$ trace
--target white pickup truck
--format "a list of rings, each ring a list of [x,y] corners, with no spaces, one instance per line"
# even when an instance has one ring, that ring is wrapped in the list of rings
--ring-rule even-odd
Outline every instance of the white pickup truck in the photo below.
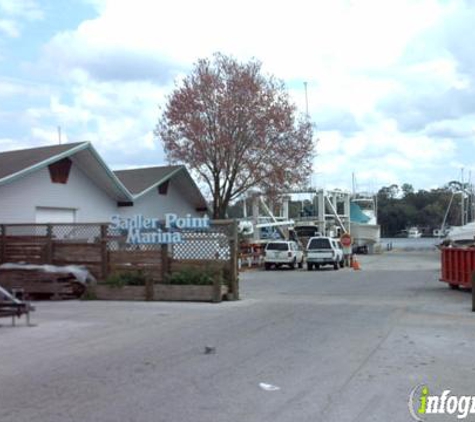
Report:
[[[338,270],[339,268],[344,266],[343,252],[339,244],[338,240],[327,237],[313,237],[309,239],[307,247],[307,268],[310,272],[314,268],[318,269],[324,265],[332,265],[335,270]]]

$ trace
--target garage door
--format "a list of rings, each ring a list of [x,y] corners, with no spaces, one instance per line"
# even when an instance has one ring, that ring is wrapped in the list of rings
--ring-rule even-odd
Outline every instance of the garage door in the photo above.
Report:
[[[69,208],[60,208],[40,207],[36,207],[36,223],[40,224],[49,223],[76,223],[76,210]]]

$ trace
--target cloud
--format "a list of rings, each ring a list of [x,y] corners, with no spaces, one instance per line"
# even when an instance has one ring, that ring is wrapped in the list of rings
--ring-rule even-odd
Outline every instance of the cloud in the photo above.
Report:
[[[43,19],[44,15],[43,11],[35,0],[0,0],[0,10],[7,15],[31,21]]]
[[[444,120],[452,120],[475,114],[475,89],[469,88],[458,89],[452,88],[443,91],[434,87],[433,93],[426,95],[417,93],[417,88],[411,93],[391,98],[380,105],[380,109],[388,116],[397,120],[399,128],[405,132],[413,132],[424,130],[428,125]]]
[[[17,38],[20,36],[24,21],[32,22],[43,19],[44,15],[43,12],[35,0],[0,0],[0,16],[4,15],[0,21],[0,32],[11,38]]]
[[[445,121],[453,125],[462,120],[475,117],[475,58],[472,52],[471,40],[475,37],[475,8],[473,3],[456,1],[446,3],[445,18],[439,24],[420,33],[407,48],[398,67],[393,70],[392,78],[397,78],[397,86],[378,102],[377,108],[385,115],[395,119],[403,132],[416,132],[426,130],[427,134],[434,133],[434,127]],[[440,136],[436,130],[435,136]],[[459,130],[457,137],[461,135]]]
[[[122,83],[93,81],[83,74],[79,74],[74,78],[69,97],[52,94],[47,106],[29,108],[26,113],[36,131],[32,134],[35,139],[57,139],[57,126],[61,126],[63,136],[72,141],[91,141],[112,166],[118,163],[129,163],[134,162],[151,165],[163,163],[165,159],[161,146],[152,135],[158,116],[158,104],[165,96],[164,89],[150,82],[132,82]]]
[[[26,96],[31,97],[48,95],[52,90],[47,86],[42,85],[38,84],[34,84],[12,78],[2,78],[0,74],[0,98],[12,97],[19,96]]]
[[[434,139],[422,134],[405,134],[399,132],[396,122],[388,120],[350,136],[345,136],[337,132],[319,132],[320,144],[324,148],[315,161],[316,179],[318,183],[332,181],[335,186],[351,188],[352,173],[356,174],[361,190],[377,190],[379,186],[394,183],[400,184],[406,182],[411,182],[417,187],[423,187],[433,184],[433,172],[440,168],[447,168],[450,160],[455,158],[457,154],[457,144],[449,139]]]
[[[53,144],[59,142],[59,132],[57,128],[50,128],[32,127],[31,130],[31,138],[36,142],[44,144]],[[70,141],[66,133],[61,133],[61,142],[66,143]]]
[[[20,149],[27,148],[31,146],[31,142],[24,142],[17,140],[19,139],[5,138],[0,138],[0,151],[8,151]]]
[[[317,114],[316,123],[318,131],[326,131],[337,130],[342,133],[350,135],[362,129],[356,120],[354,115],[347,110],[342,110],[327,108],[328,109],[321,110],[321,112]]]
[[[6,19],[0,19],[0,31],[2,32],[9,37],[14,38],[15,38],[19,37],[20,33],[20,31],[16,22],[12,20]]]
[[[416,186],[433,185],[434,180],[442,180],[449,161],[460,162],[464,160],[460,145],[473,135],[475,106],[475,59],[470,41],[475,37],[473,7],[463,1],[405,0],[394,2],[375,0],[314,0],[276,1],[271,8],[267,3],[244,0],[231,10],[216,0],[161,2],[117,0],[82,0],[95,8],[96,16],[55,34],[36,54],[42,57],[20,68],[34,79],[46,82],[44,89],[0,78],[0,97],[22,109],[16,114],[0,114],[3,123],[8,120],[21,122],[35,142],[57,139],[57,126],[61,126],[64,136],[72,141],[91,140],[112,166],[117,167],[163,163],[166,156],[152,132],[159,114],[158,107],[173,90],[173,82],[189,71],[196,60],[218,51],[246,60],[253,56],[262,61],[264,69],[291,85],[290,94],[301,111],[305,110],[304,81],[308,83],[308,106],[320,140],[315,163],[316,181],[349,187],[353,170],[360,182],[371,185],[410,182]],[[1,17],[14,25],[0,32],[20,35],[25,21],[43,18],[43,13],[34,1],[0,1],[0,11],[10,10]]]
[[[112,53],[117,56],[134,51],[139,57],[145,55],[161,62],[188,66],[198,58],[209,56],[216,51],[233,54],[240,58],[247,59],[254,56],[262,60],[268,70],[285,79],[294,78],[314,79],[354,69],[384,68],[393,64],[403,52],[409,40],[439,18],[440,8],[435,0],[384,2],[373,0],[364,0],[353,3],[345,0],[323,1],[295,0],[290,8],[287,1],[277,0],[272,8],[262,2],[244,0],[231,11],[218,0],[171,2],[151,2],[147,0],[135,0],[132,8],[128,0],[103,0],[97,8],[100,14],[97,18],[83,22],[76,30],[60,33],[50,42],[60,58],[69,50],[71,55],[84,57],[81,63],[90,63],[86,57],[89,53],[93,59],[99,51],[106,58]],[[424,11],[424,21],[418,18]],[[399,30],[404,21],[404,31]]]
[[[138,81],[153,81],[158,84],[163,85],[171,83],[177,73],[181,71],[180,66],[161,58],[141,52],[123,50],[118,48],[101,50],[98,46],[77,45],[72,49],[67,37],[58,37],[46,47],[42,65],[50,72],[54,66],[54,71],[60,71],[66,78],[73,70],[82,70],[93,79],[100,81],[115,81],[119,82]]]
[[[457,139],[469,139],[475,137],[475,123],[472,118],[461,118],[457,120],[443,120],[431,123],[426,126],[425,132],[427,136],[436,138]]]

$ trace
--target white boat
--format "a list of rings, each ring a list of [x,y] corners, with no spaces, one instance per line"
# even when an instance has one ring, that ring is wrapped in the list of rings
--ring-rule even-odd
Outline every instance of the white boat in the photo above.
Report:
[[[422,234],[417,227],[412,227],[408,230],[407,235],[407,237],[410,238],[419,238],[423,235]]]
[[[376,206],[374,197],[370,195],[359,195],[351,198],[350,211],[351,218],[350,223],[350,232],[355,246],[359,248],[366,248],[380,242],[380,226],[377,222]]]
[[[475,201],[474,188],[472,184],[464,184],[463,179],[458,190],[453,192],[443,220],[441,230],[445,236],[442,245],[452,244],[467,245],[471,245],[475,244],[475,221],[466,224],[467,218],[470,216],[473,220],[472,206],[474,199]],[[460,207],[462,211],[461,220],[462,226],[457,226],[447,227],[446,222],[453,202],[456,195],[460,195],[461,202]]]
[[[432,235],[434,236],[432,237],[442,238],[446,236],[447,232],[445,230],[439,229],[434,229]]]
[[[475,243],[475,222],[471,222],[462,226],[455,226],[451,227],[447,235],[444,240],[447,240],[456,243],[462,244]]]

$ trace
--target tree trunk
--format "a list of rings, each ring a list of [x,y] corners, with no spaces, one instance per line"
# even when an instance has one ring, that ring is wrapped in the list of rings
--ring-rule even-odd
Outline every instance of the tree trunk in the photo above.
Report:
[[[227,205],[221,202],[220,204],[217,203],[213,203],[213,219],[222,219],[226,218],[226,213]]]

